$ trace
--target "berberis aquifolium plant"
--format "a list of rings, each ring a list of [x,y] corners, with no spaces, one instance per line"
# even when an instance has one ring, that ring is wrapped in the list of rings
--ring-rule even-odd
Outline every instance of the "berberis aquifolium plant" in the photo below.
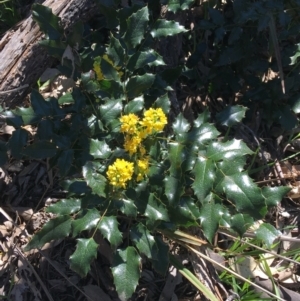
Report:
[[[100,6],[105,18],[106,34],[105,48],[101,39],[90,41],[96,36],[91,34],[83,40],[85,29],[82,23],[76,24],[69,36],[64,34],[58,19],[48,8],[38,5],[33,6],[33,16],[48,37],[42,43],[52,56],[61,59],[67,47],[75,48],[73,60],[64,59],[64,65],[59,66],[62,73],[80,80],[80,84],[59,98],[44,99],[36,90],[31,93],[31,106],[7,112],[7,122],[16,128],[7,146],[1,144],[1,164],[7,160],[7,147],[15,158],[49,159],[51,168],[58,169],[62,180],[61,185],[67,193],[67,197],[47,207],[46,211],[55,214],[54,218],[45,224],[41,230],[35,234],[25,249],[40,248],[49,241],[71,236],[77,239],[77,247],[70,259],[70,267],[83,277],[89,272],[91,264],[96,257],[98,245],[93,236],[99,231],[109,243],[113,251],[112,272],[117,292],[122,300],[127,300],[134,292],[141,274],[141,259],[146,256],[157,272],[164,274],[173,258],[163,237],[174,238],[176,230],[193,226],[200,227],[208,241],[212,241],[219,226],[229,228],[241,235],[256,221],[264,217],[269,207],[276,206],[287,191],[285,187],[257,187],[244,168],[248,155],[254,154],[243,141],[235,139],[229,140],[221,139],[220,134],[214,125],[210,123],[210,113],[206,110],[190,124],[181,113],[169,122],[169,130],[164,132],[171,107],[168,95],[176,78],[164,68],[164,61],[154,48],[158,41],[169,36],[188,33],[186,29],[178,23],[157,18],[150,8],[141,3],[123,9],[108,1]],[[257,237],[271,243],[270,237],[276,237],[277,230],[269,224],[262,224],[256,232]],[[244,115],[245,109],[237,105],[235,117],[229,116],[231,125],[240,121]],[[38,129],[31,139],[23,125],[34,125]],[[214,300],[213,296],[202,287],[204,294]]]

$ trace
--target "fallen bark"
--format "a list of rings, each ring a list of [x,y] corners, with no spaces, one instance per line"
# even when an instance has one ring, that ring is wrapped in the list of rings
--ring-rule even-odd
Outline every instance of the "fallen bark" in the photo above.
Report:
[[[32,16],[29,16],[28,18],[20,22],[12,29],[7,32],[0,41],[0,105],[4,104],[8,107],[14,107],[21,104],[26,94],[29,92],[30,86],[36,82],[46,68],[51,66],[53,60],[39,44],[39,42],[43,37],[43,33],[40,31],[37,23],[33,21]],[[51,8],[53,13],[61,18],[62,25],[66,29],[68,29],[79,20],[89,20],[97,11],[96,7],[93,0],[47,0],[42,4]]]

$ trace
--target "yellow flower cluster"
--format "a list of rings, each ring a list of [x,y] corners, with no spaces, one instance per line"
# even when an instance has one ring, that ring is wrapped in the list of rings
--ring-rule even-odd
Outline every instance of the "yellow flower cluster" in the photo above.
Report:
[[[120,71],[121,67],[115,67],[113,61],[109,58],[107,54],[105,54],[105,56],[104,54],[100,60],[100,56],[99,58],[98,56],[94,62],[93,67],[95,72],[97,76],[97,80],[100,81],[104,79],[104,76],[101,69],[101,64],[100,66],[101,59],[105,60],[107,62],[117,70],[120,76],[120,78],[123,74],[124,73]]]
[[[134,170],[134,164],[123,159],[117,159],[113,164],[108,167],[107,176],[109,180],[111,185],[117,188],[126,188],[126,184],[130,179],[131,181]]]
[[[148,136],[156,133],[162,131],[167,122],[167,118],[161,108],[155,109],[149,108],[151,109],[145,111],[144,116],[141,121],[138,116],[134,114],[123,115],[120,119],[121,125],[120,131],[125,134],[124,141],[124,148],[131,156],[136,154],[136,163],[134,169],[134,164],[123,159],[117,159],[114,164],[113,164],[108,167],[107,176],[111,185],[117,188],[125,188],[128,181],[132,179],[134,173],[135,173],[137,182],[142,181],[149,171],[149,159],[146,155],[146,150],[142,143],[144,139]]]

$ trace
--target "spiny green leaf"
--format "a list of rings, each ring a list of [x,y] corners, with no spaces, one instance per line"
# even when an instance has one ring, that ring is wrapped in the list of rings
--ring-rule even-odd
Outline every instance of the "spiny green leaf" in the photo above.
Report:
[[[217,230],[219,226],[219,222],[221,217],[224,210],[221,204],[216,203],[214,199],[214,194],[209,194],[211,195],[208,195],[201,208],[200,213],[200,220],[203,231],[204,234],[211,243]]]
[[[202,124],[207,123],[210,121],[210,113],[208,109],[206,109],[197,117],[198,118],[193,121],[194,127],[200,127]]]
[[[213,142],[208,146],[207,151],[207,157],[214,161],[225,160],[232,160],[238,157],[253,153],[242,140],[238,140],[234,139],[233,140],[225,142]]]
[[[51,106],[49,102],[45,101],[45,100],[40,93],[39,93],[35,90],[33,90],[30,97],[31,104],[33,109],[35,113],[36,114],[44,117],[47,116],[51,115]]]
[[[77,216],[77,219],[72,222],[72,233],[73,237],[75,237],[81,232],[86,230],[90,230],[96,227],[100,219],[100,215],[98,210],[94,208],[95,209],[89,209],[81,211]]]
[[[53,14],[51,9],[50,8],[43,5],[37,4],[33,4],[32,8],[32,12],[33,20],[37,22],[38,23],[41,30],[42,31],[46,34],[47,34],[50,40],[59,40],[62,34],[62,30],[60,26],[59,27],[60,18],[56,16]]]
[[[111,216],[107,217],[108,216],[103,216],[99,224],[98,228],[102,234],[110,243],[114,248],[118,246],[122,241],[122,234],[119,230],[118,228],[118,224],[117,220],[115,216]]]
[[[223,111],[219,112],[216,116],[216,120],[221,124],[226,126],[231,127],[236,124],[238,123],[244,118],[247,108],[239,105],[235,105],[237,106],[230,106],[226,107]]]
[[[215,189],[219,193],[225,192],[228,199],[235,204],[237,211],[242,213],[246,213],[258,219],[262,218],[266,214],[267,210],[261,191],[249,176],[244,172],[231,175],[226,175],[223,170],[223,180],[219,182]]]
[[[97,171],[97,167],[93,163],[89,161],[82,168],[83,175],[88,185],[92,190],[94,193],[100,196],[106,196],[105,189],[107,180],[106,179],[102,174]]]
[[[114,279],[114,281],[119,298],[123,301],[127,301],[131,297],[135,290],[139,280],[140,276],[140,272],[139,267],[141,259],[137,252],[135,248],[130,246],[125,249],[121,250],[117,250],[117,251],[114,255],[112,267],[112,272]]]
[[[113,120],[120,115],[122,108],[122,104],[120,100],[110,100],[105,104],[100,106],[101,120],[102,120],[107,124],[111,122]]]
[[[65,215],[72,214],[80,210],[81,208],[81,201],[80,199],[76,199],[70,198],[72,199],[63,199],[54,204],[53,204],[48,207],[46,207],[46,212],[49,212],[60,215]]]
[[[169,265],[169,245],[164,242],[161,238],[161,237],[156,236],[154,237],[157,247],[157,259],[155,260],[152,259],[151,261],[153,266],[156,271],[162,275],[165,275]]]
[[[45,224],[41,230],[34,235],[32,239],[27,245],[24,250],[28,251],[35,248],[40,248],[52,240],[63,238],[67,237],[69,235],[71,228],[71,218],[68,214],[63,216],[59,216],[51,220]]]
[[[88,239],[77,239],[77,244],[75,252],[70,257],[70,268],[74,271],[78,273],[81,277],[85,277],[89,271],[90,270],[90,266],[93,261],[97,256],[97,252],[98,244],[94,241],[93,237]]]
[[[130,98],[135,98],[141,95],[148,89],[151,87],[154,81],[155,77],[155,75],[146,73],[145,75],[131,77],[126,85],[126,89],[127,97]]]
[[[134,48],[139,44],[140,44],[142,40],[144,37],[145,31],[147,27],[149,16],[148,7],[146,6],[141,9],[135,13],[132,14],[127,20],[127,28],[126,32],[124,36],[124,40],[128,48]]]
[[[255,231],[256,237],[257,238],[261,240],[266,244],[268,248],[271,248],[274,242],[282,233],[271,225],[272,224],[262,223],[259,228]]]
[[[181,196],[183,195],[184,191],[182,180],[182,179],[174,177],[175,176],[170,175],[170,176],[165,177],[164,181],[165,183],[165,193],[168,200],[170,206],[176,206],[179,202]]]
[[[165,64],[162,59],[157,53],[152,50],[148,50],[146,51],[138,51],[133,54],[130,58],[127,65],[127,69],[130,71],[133,71],[137,69],[142,68],[147,65],[153,65],[157,66],[161,65],[165,65]]]
[[[266,186],[268,187],[263,187],[262,190],[263,197],[265,198],[266,205],[269,207],[276,206],[281,202],[283,198],[291,189],[290,187],[286,187],[282,186],[278,187],[272,187]]]
[[[156,254],[157,256],[157,247],[154,238],[150,233],[148,229],[142,223],[138,223],[131,227],[130,234],[131,240],[132,240],[139,251],[141,253],[145,255],[150,259],[157,259]]]
[[[124,214],[129,217],[136,217],[137,215],[137,208],[135,205],[133,200],[122,198],[124,199],[114,200],[113,199],[114,208],[118,209],[119,210]]]
[[[135,98],[128,103],[124,108],[124,113],[126,114],[133,113],[137,113],[141,111],[144,107],[144,97],[142,96],[138,96],[140,97]]]
[[[230,228],[235,231],[242,237],[243,235],[249,228],[253,223],[254,221],[252,217],[250,215],[246,214],[236,214],[230,218]]]
[[[18,129],[13,132],[11,138],[9,139],[8,146],[9,150],[10,148],[11,154],[12,156],[17,159],[21,159],[23,155],[22,154],[22,149],[27,143],[28,137],[28,133],[26,130],[22,129]]]
[[[172,11],[170,12],[176,13],[180,11],[189,9],[189,8],[194,2],[194,0],[168,0],[167,3],[168,11]]]
[[[69,149],[67,150],[63,150],[60,154],[57,161],[57,165],[61,176],[66,176],[70,169],[73,161],[74,155],[74,151],[73,149]]]
[[[194,183],[193,181],[192,187],[196,195],[200,201],[201,202],[203,202],[212,189],[216,175],[216,168],[214,162],[214,161],[204,157],[198,157],[195,165],[193,170],[193,174],[195,175]]]
[[[155,23],[153,27],[152,26],[151,34],[153,38],[160,38],[169,36],[173,36],[180,33],[188,31],[183,27],[185,26],[180,25],[178,22],[165,20],[161,19],[158,19]]]
[[[113,62],[115,66],[122,66],[124,62],[125,56],[125,51],[120,42],[118,38],[117,40],[113,35],[111,35],[110,40],[110,44],[108,48],[107,49],[107,53]]]
[[[200,146],[204,145],[214,139],[217,138],[220,133],[217,130],[212,124],[206,123],[199,126],[200,127],[195,127],[190,131],[186,134],[182,135],[179,135],[178,138],[183,143],[187,143],[196,145]]]
[[[163,95],[157,99],[156,100],[154,103],[154,106],[158,108],[161,108],[165,114],[169,114],[170,110],[170,101],[167,93]]]
[[[94,139],[90,139],[90,153],[94,158],[95,159],[105,159],[109,157],[111,153],[111,150],[107,143],[105,141],[101,141]]]
[[[172,142],[170,143],[169,144],[169,158],[171,165],[169,171],[171,175],[175,177],[177,176],[181,176],[182,172],[181,166],[185,159],[184,145],[180,144],[176,142]]]
[[[25,148],[22,152],[23,154],[32,158],[38,159],[42,159],[52,157],[57,153],[57,149],[55,144],[51,142],[47,141],[37,141],[30,145]]]
[[[149,225],[153,224],[157,221],[160,220],[169,221],[168,213],[166,208],[163,204],[158,202],[155,197],[154,194],[151,193],[148,199],[148,200],[144,214],[147,216]]]
[[[180,113],[176,118],[176,119],[173,124],[173,129],[176,134],[180,134],[188,132],[188,131],[190,128],[190,123],[184,117],[182,113]]]

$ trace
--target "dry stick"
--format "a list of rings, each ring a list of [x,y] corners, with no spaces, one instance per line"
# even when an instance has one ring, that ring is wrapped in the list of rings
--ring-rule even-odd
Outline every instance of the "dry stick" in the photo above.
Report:
[[[273,255],[278,258],[280,258],[282,259],[299,265],[300,263],[292,259],[286,257],[282,255],[276,253],[276,252],[268,250],[266,250],[247,241],[241,238],[240,237],[240,241],[259,250],[260,250]],[[222,231],[219,231],[217,232],[233,239],[237,239],[238,238],[234,236]],[[271,258],[270,256],[269,258],[265,258],[267,259]]]
[[[273,297],[277,299],[283,301],[287,301],[279,297],[267,290],[254,283],[247,279],[230,269],[221,264],[216,261],[213,260],[209,257],[203,254],[192,247],[188,245],[185,245],[185,247],[189,249],[193,252],[200,256],[202,258],[218,266],[229,273],[242,280],[255,287]]]
[[[16,92],[18,91],[26,88],[30,86],[28,84],[24,84],[26,85],[23,85],[17,88],[5,91],[0,91],[0,95],[8,94],[9,93]]]

